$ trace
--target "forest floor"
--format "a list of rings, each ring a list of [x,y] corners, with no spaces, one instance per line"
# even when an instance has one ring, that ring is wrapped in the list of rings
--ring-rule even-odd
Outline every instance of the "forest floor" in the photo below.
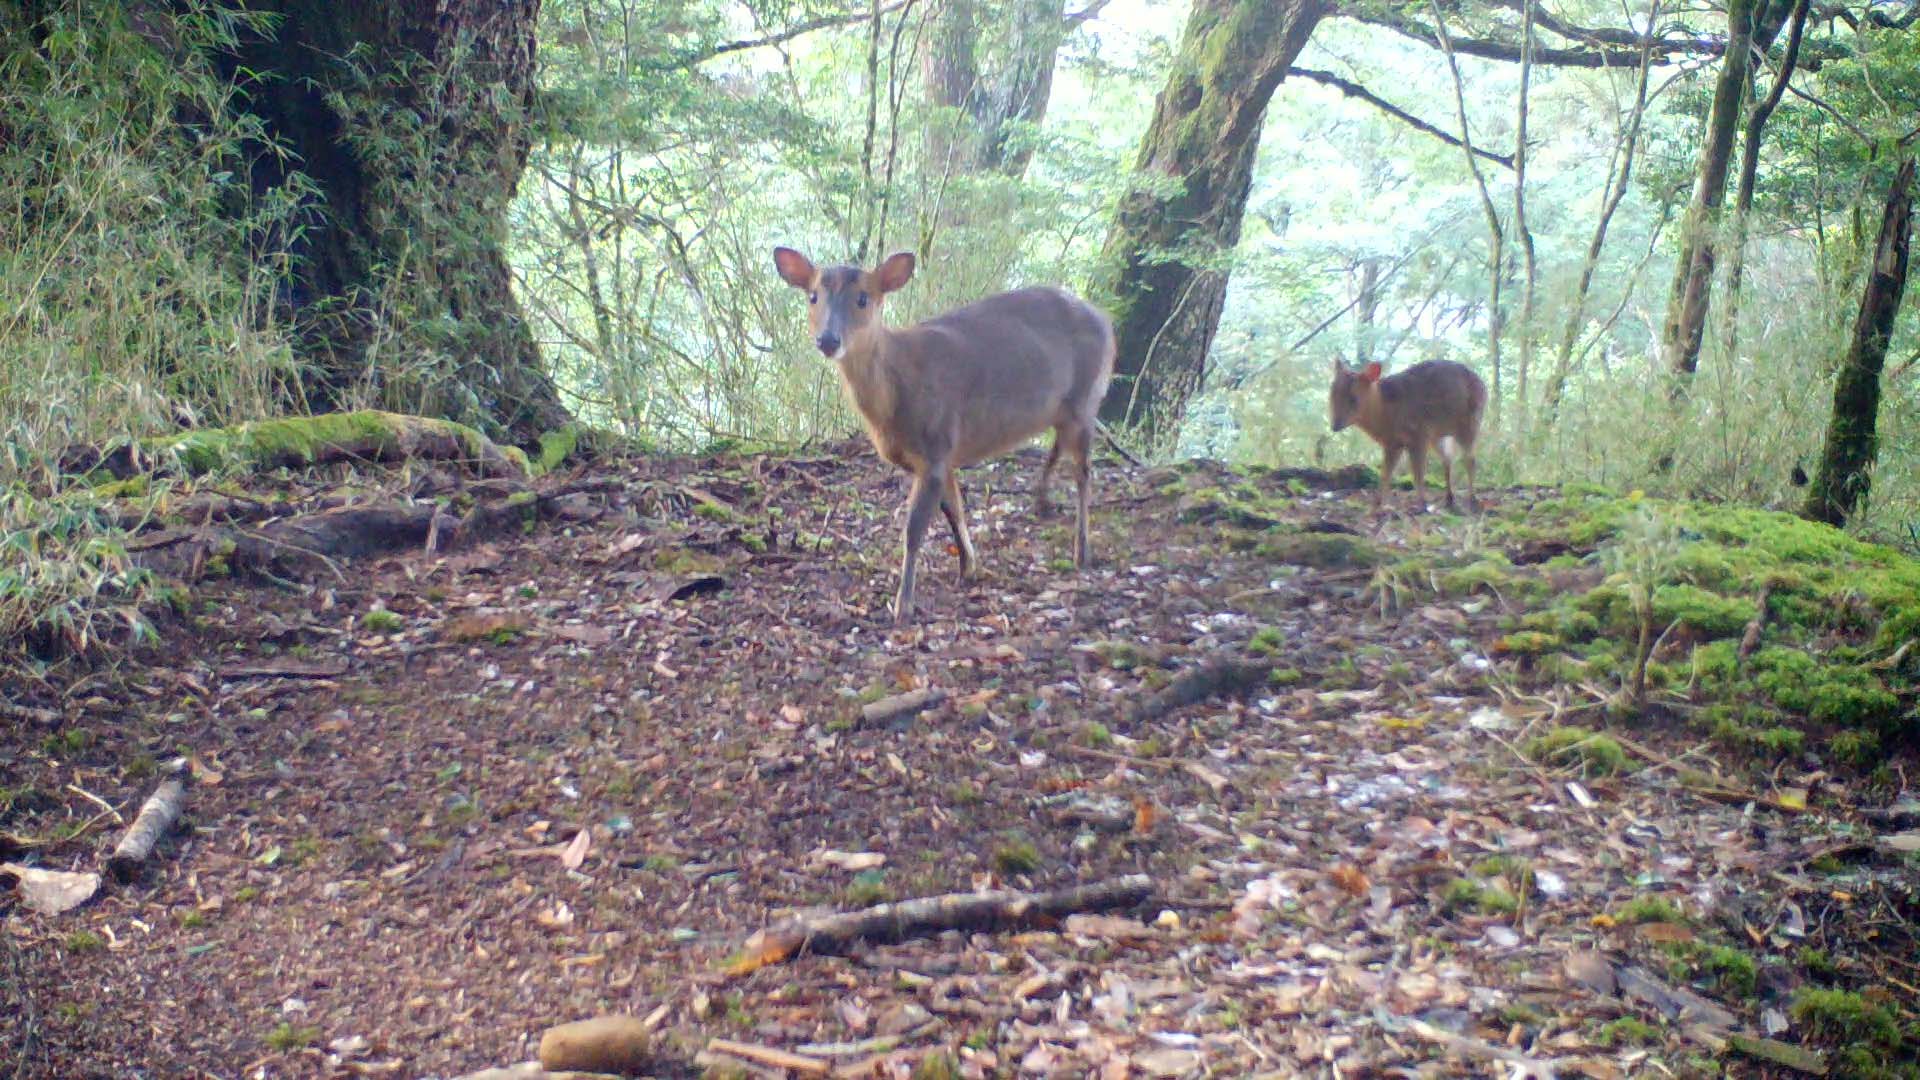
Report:
[[[450,553],[365,558],[297,587],[205,580],[140,661],[15,688],[46,720],[0,722],[0,826],[15,836],[60,834],[31,856],[57,869],[93,865],[175,753],[195,759],[186,831],[162,849],[143,879],[57,917],[12,910],[0,931],[0,1077],[446,1077],[530,1058],[547,1025],[614,1011],[654,1027],[664,1075],[698,1075],[694,1057],[713,1037],[803,1054],[856,1074],[992,1076],[1759,1075],[1806,1062],[1800,1043],[1856,1037],[1896,1060],[1917,999],[1915,870],[1903,787],[1820,770],[1805,752],[1757,763],[1687,726],[1680,703],[1611,722],[1623,742],[1539,743],[1556,724],[1599,726],[1619,679],[1541,688],[1499,643],[1524,600],[1493,583],[1450,594],[1380,572],[1409,550],[1497,551],[1519,569],[1591,544],[1501,538],[1544,492],[1491,492],[1485,517],[1373,515],[1355,479],[1258,472],[1242,484],[1214,467],[1100,470],[1090,570],[1069,565],[1070,509],[1036,520],[1027,491],[1040,457],[1031,450],[966,477],[983,573],[963,583],[943,530],[926,561],[917,627],[889,625],[904,484],[859,444],[821,457],[619,458],[541,481],[573,490],[561,519]],[[727,972],[751,933],[785,917],[979,888],[1056,889],[1141,873],[1154,882],[1149,903],[1019,932],[954,932]],[[862,707],[923,687],[945,695],[929,708],[868,722]],[[1867,987],[1819,1010],[1806,989]],[[1258,685],[1195,678],[1253,671]]]

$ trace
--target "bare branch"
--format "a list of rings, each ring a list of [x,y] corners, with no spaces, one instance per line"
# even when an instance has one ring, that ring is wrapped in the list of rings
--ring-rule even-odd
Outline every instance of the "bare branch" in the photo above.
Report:
[[[1533,48],[1531,62],[1536,65],[1595,68],[1638,68],[1643,48],[1663,64],[1686,58],[1718,56],[1725,51],[1725,40],[1701,35],[1673,37],[1639,35],[1629,30],[1596,29],[1570,25],[1550,15],[1541,20],[1542,11],[1534,5],[1534,17],[1543,26],[1561,37],[1588,42],[1595,47],[1561,48]],[[1439,39],[1437,28],[1381,11],[1342,11],[1342,16],[1387,29],[1430,46]],[[1518,63],[1523,58],[1520,43],[1486,38],[1449,37],[1453,53]],[[1520,0],[1506,0],[1504,5],[1520,11]]]
[[[1360,84],[1326,71],[1297,67],[1291,67],[1288,75],[1304,78],[1339,90],[1346,96],[1361,100],[1418,130],[1453,146],[1470,149],[1475,154],[1511,170],[1514,166],[1513,158],[1476,147],[1470,147],[1458,137],[1427,122],[1376,95]]]
[[[822,17],[795,24],[775,33],[757,38],[736,40],[717,44],[675,56],[654,66],[658,70],[663,70],[695,66],[729,53],[779,45],[818,30],[851,26],[894,12],[908,5],[911,0],[895,0],[876,9]]]
[[[1066,26],[1071,28],[1095,18],[1112,0],[1091,0],[1081,11],[1066,15],[1064,21]]]

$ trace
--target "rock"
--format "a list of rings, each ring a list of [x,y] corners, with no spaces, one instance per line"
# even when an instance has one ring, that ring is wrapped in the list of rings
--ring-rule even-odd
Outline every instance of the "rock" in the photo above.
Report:
[[[890,1007],[881,1013],[875,1025],[876,1034],[880,1036],[899,1035],[914,1029],[931,1019],[931,1013],[926,1009],[914,1003],[905,1003]]]
[[[552,1027],[542,1035],[538,1054],[541,1065],[549,1071],[571,1070],[632,1075],[646,1071],[650,1061],[650,1036],[642,1021],[634,1016],[602,1016]]]

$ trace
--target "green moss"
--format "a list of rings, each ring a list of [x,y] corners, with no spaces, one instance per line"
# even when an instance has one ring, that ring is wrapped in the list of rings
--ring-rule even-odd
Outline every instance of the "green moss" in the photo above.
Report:
[[[1438,584],[1443,595],[1464,596],[1479,592],[1502,594],[1514,591],[1517,583],[1511,564],[1502,556],[1490,555],[1472,563],[1442,571],[1438,577]]]
[[[317,1041],[320,1035],[320,1028],[312,1026],[296,1026],[283,1022],[267,1035],[265,1041],[268,1048],[280,1053],[286,1053],[306,1047]]]
[[[1522,630],[1499,638],[1494,645],[1495,652],[1511,655],[1538,656],[1556,650],[1564,644],[1563,639],[1557,635],[1541,631]]]
[[[568,424],[559,429],[542,434],[539,438],[539,451],[532,470],[538,474],[543,474],[556,468],[575,454],[579,444],[581,429],[578,425]]]
[[[1003,844],[994,851],[991,860],[995,870],[1005,877],[1031,873],[1040,868],[1042,862],[1038,851],[1031,842],[1021,839]]]
[[[1267,560],[1322,569],[1367,568],[1380,565],[1385,557],[1379,548],[1363,538],[1339,533],[1290,533],[1267,539],[1254,549],[1256,556]]]
[[[1518,910],[1519,903],[1512,893],[1497,885],[1468,878],[1455,878],[1444,888],[1441,896],[1443,909],[1450,911],[1475,911],[1487,914],[1510,914]]]
[[[524,474],[530,472],[525,454],[516,448],[497,446],[473,428],[448,421],[369,410],[257,421],[229,427],[200,429],[147,438],[141,444],[149,454],[172,462],[176,468],[191,476],[229,468],[305,467],[315,463],[318,451],[327,446],[353,445],[369,458],[386,459],[403,458],[410,441],[404,434],[409,427],[458,440],[474,460],[504,458]]]
[[[1610,1047],[1627,1047],[1658,1044],[1664,1040],[1661,1029],[1654,1025],[1633,1017],[1624,1016],[1602,1025],[1597,1034],[1597,1041],[1602,1045]]]
[[[1557,766],[1569,764],[1577,764],[1584,776],[1606,776],[1625,771],[1627,764],[1626,754],[1618,742],[1609,737],[1581,727],[1569,726],[1554,728],[1529,740],[1521,750],[1529,759],[1543,765]]]
[[[393,634],[404,630],[406,625],[405,620],[399,615],[383,608],[375,608],[366,612],[361,619],[362,628],[368,632]]]
[[[1789,1011],[1793,1019],[1811,1038],[1831,1044],[1865,1044],[1887,1051],[1898,1050],[1903,1041],[1898,1017],[1890,1006],[1868,1000],[1856,992],[1802,986],[1794,995]]]
[[[104,948],[106,943],[101,936],[89,930],[77,930],[68,933],[63,940],[63,946],[67,952],[78,954],[94,952]]]
[[[1613,912],[1613,918],[1621,924],[1662,923],[1686,923],[1688,919],[1678,906],[1666,898],[1656,895],[1649,895],[1634,898]]]
[[[1285,647],[1286,641],[1284,632],[1277,627],[1267,626],[1258,630],[1249,640],[1247,646],[1248,651],[1257,655],[1268,656],[1278,655]]]
[[[1653,612],[1656,624],[1662,627],[1675,624],[1701,638],[1716,638],[1740,635],[1755,612],[1751,600],[1724,597],[1692,585],[1662,585],[1653,593]]]

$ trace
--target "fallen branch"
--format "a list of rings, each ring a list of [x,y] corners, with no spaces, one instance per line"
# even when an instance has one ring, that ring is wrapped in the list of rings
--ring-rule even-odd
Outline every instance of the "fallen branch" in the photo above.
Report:
[[[1179,675],[1152,697],[1131,707],[1127,714],[1128,722],[1135,724],[1156,720],[1180,708],[1223,696],[1243,696],[1267,684],[1274,665],[1263,661],[1248,661],[1229,656],[1209,659]]]
[[[928,687],[887,697],[864,705],[861,711],[863,724],[876,725],[915,714],[943,702],[946,698],[946,691]]]
[[[1742,665],[1757,647],[1767,619],[1770,594],[1770,587],[1763,586],[1759,593],[1756,605],[1756,613],[1745,627],[1736,652],[1736,660]]]
[[[1827,1074],[1827,1065],[1823,1055],[1798,1046],[1767,1038],[1760,1038],[1731,1032],[1726,1039],[1729,1049],[1754,1058],[1810,1075],[1823,1076]]]
[[[733,1057],[803,1076],[826,1077],[831,1071],[828,1063],[809,1057],[773,1048],[716,1037],[710,1040],[705,1048],[708,1053]]]
[[[108,862],[108,868],[116,880],[124,882],[135,876],[150,856],[159,839],[176,825],[183,810],[186,790],[184,781],[179,778],[171,778],[162,782],[143,805],[133,824],[122,838]]]
[[[951,930],[986,931],[1045,928],[1066,915],[1130,907],[1144,902],[1152,892],[1152,881],[1147,875],[1130,875],[1104,882],[1041,893],[1003,890],[950,894],[877,905],[861,911],[790,922],[758,931],[749,939],[742,954],[727,967],[730,974],[743,974],[789,959],[803,951],[826,955],[841,955],[860,942],[889,943]]]

